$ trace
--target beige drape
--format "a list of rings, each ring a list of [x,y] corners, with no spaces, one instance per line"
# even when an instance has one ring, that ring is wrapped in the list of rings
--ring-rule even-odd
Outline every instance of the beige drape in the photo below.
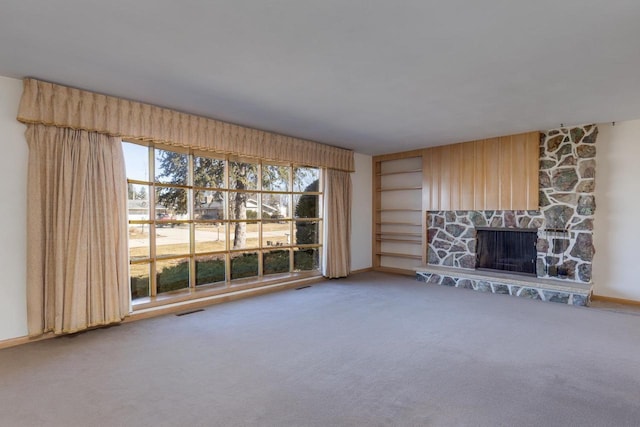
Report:
[[[352,187],[350,173],[330,169],[326,171],[324,184],[325,239],[323,247],[323,259],[322,272],[323,276],[330,278],[346,277],[350,272],[350,251],[351,211]]]
[[[299,164],[348,171],[354,171],[354,160],[352,151],[310,141],[254,129],[145,104],[32,79],[26,79],[17,119],[24,123],[38,123],[52,126],[74,128],[116,136],[126,139],[148,140],[169,145],[277,161],[287,161]]]
[[[89,327],[121,321],[129,311],[126,205],[126,176],[120,139],[84,131],[30,124],[26,132],[29,149],[28,188],[28,258],[27,289],[29,335],[33,336],[52,331],[57,334],[74,332]]]

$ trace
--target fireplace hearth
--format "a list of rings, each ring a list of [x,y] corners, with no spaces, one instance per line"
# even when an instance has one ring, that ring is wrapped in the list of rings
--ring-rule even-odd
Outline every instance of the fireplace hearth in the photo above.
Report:
[[[476,227],[476,270],[499,271],[532,276],[536,276],[537,242],[537,228],[510,228]]]

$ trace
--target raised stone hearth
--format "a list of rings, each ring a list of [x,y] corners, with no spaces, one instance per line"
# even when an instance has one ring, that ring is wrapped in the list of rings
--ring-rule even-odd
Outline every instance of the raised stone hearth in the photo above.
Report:
[[[522,276],[500,273],[489,273],[450,267],[434,266],[430,266],[417,271],[417,280],[432,284],[442,285],[498,294],[502,294],[578,306],[585,306],[589,304],[591,291],[591,286],[579,283],[570,283],[563,281]]]

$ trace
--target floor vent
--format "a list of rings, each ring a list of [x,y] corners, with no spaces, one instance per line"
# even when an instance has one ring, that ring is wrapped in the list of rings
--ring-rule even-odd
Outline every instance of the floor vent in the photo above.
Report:
[[[182,316],[191,314],[204,311],[204,309],[198,309],[194,310],[180,313],[177,313],[176,316]]]
[[[295,289],[295,290],[299,290],[307,288],[309,288],[312,286],[310,285],[305,285],[307,286],[303,286],[296,288]]]

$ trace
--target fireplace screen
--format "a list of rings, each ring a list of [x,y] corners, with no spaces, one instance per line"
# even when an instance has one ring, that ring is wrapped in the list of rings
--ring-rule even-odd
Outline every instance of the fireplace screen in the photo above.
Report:
[[[536,275],[536,264],[537,252],[536,248],[537,236],[537,229],[497,228],[476,228],[476,269],[496,270],[528,275]]]

